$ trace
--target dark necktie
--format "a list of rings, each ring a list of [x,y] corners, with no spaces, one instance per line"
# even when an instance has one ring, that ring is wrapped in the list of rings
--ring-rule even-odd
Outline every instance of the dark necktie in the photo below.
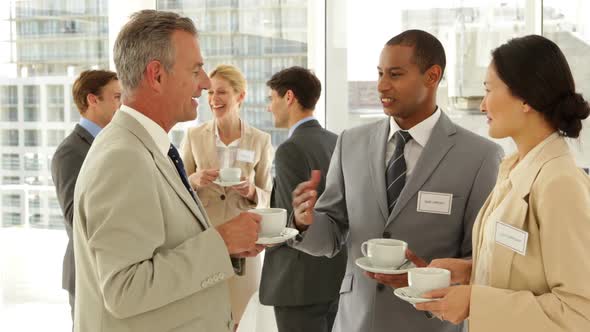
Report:
[[[404,148],[406,143],[412,138],[409,132],[400,130],[394,133],[394,145],[395,147],[393,155],[388,163],[386,171],[386,187],[388,206],[389,213],[391,213],[405,184],[406,172],[407,170],[404,155]]]
[[[194,198],[193,191],[188,181],[184,167],[184,165],[180,156],[177,149],[172,145],[174,144],[170,144],[170,149],[169,147],[168,155],[171,159],[178,172],[179,175],[184,185],[189,192],[194,201]]]

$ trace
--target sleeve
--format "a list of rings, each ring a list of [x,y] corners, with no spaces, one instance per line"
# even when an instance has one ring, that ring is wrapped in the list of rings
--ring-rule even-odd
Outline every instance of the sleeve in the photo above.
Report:
[[[483,329],[487,331],[514,331],[516,326],[521,326],[523,330],[533,331],[572,332],[590,331],[590,288],[586,279],[590,273],[590,261],[588,257],[588,245],[590,241],[590,187],[587,181],[580,181],[580,177],[565,174],[555,177],[537,189],[538,197],[536,201],[531,201],[534,216],[537,220],[540,230],[539,234],[541,255],[543,261],[545,276],[550,292],[542,294],[536,294],[527,290],[511,290],[480,286],[472,286],[470,318],[470,330],[479,331]]]
[[[64,218],[66,225],[71,229],[73,222],[73,213],[74,191],[76,182],[85,157],[82,153],[72,149],[61,147],[63,148],[57,150],[52,160],[51,166],[52,178],[55,185],[57,196]]]
[[[345,192],[345,181],[342,169],[342,147],[346,134],[346,130],[339,136],[336,147],[331,159],[329,169],[326,178],[326,186],[324,191],[317,202],[314,213],[314,221],[305,232],[302,233],[299,240],[290,244],[293,247],[314,256],[325,256],[331,258],[338,254],[345,243],[348,235],[349,225]],[[291,227],[293,222],[291,217],[290,221]]]
[[[255,196],[257,207],[261,208],[270,206],[270,199],[272,187],[272,179],[271,172],[273,161],[273,149],[270,135],[266,134],[264,136],[264,141],[262,148],[260,160],[254,168],[255,176],[254,182],[256,194]]]
[[[495,185],[497,178],[500,164],[504,155],[502,148],[494,143],[493,147],[483,160],[475,178],[466,205],[463,220],[463,237],[461,247],[460,257],[464,258],[468,258],[472,256],[472,234],[473,226],[479,212]]]
[[[92,174],[109,174],[105,177],[89,177],[77,203],[81,220],[85,220],[76,234],[83,232],[84,236],[74,241],[87,241],[88,251],[83,252],[96,268],[96,275],[106,308],[117,318],[128,318],[156,309],[212,287],[234,275],[228,252],[223,240],[215,228],[211,227],[179,243],[171,245],[165,236],[176,227],[175,233],[186,227],[187,222],[177,218],[195,217],[186,213],[182,214],[163,208],[160,197],[168,195],[161,183],[161,174],[156,167],[149,167],[155,162],[149,157],[128,149],[121,149],[110,152],[93,165]],[[113,167],[112,160],[116,160],[119,167]],[[124,188],[119,187],[121,183],[127,184]]]

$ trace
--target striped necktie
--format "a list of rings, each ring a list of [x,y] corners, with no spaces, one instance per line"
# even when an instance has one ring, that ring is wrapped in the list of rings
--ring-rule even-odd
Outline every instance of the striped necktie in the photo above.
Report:
[[[388,163],[386,171],[386,187],[388,206],[389,213],[391,213],[405,184],[406,172],[407,170],[404,155],[404,148],[407,142],[411,140],[412,138],[409,132],[400,130],[394,133],[394,145],[395,147],[393,155]]]

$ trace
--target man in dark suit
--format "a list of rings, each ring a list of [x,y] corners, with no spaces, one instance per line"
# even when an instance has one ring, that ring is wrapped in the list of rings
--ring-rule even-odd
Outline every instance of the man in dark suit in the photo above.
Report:
[[[313,73],[307,69],[299,67],[291,67],[276,73],[267,83],[271,91],[269,110],[274,115],[275,127],[282,128],[289,128],[289,138],[277,148],[275,159],[276,176],[271,197],[271,206],[286,209],[290,215],[292,208],[292,192],[299,183],[309,178],[312,170],[320,170],[325,177],[337,139],[337,135],[324,129],[313,116],[314,109],[321,92],[321,83]],[[302,331],[327,332],[331,331],[337,310],[340,285],[344,274],[346,262],[346,251],[341,252],[333,258],[315,257],[284,245],[266,249],[260,285],[260,300],[262,304],[274,306],[277,325],[280,332]],[[323,191],[325,180],[324,176],[318,187],[319,193]]]
[[[102,70],[89,70],[81,73],[75,82],[72,91],[74,101],[81,115],[80,122],[75,127],[71,134],[67,136],[55,151],[51,165],[52,177],[56,188],[57,196],[65,221],[65,227],[69,239],[64,258],[62,277],[62,288],[68,291],[71,308],[72,320],[74,316],[75,282],[75,269],[72,239],[73,208],[74,190],[79,171],[95,137],[111,120],[115,112],[120,106],[121,88],[116,73]]]

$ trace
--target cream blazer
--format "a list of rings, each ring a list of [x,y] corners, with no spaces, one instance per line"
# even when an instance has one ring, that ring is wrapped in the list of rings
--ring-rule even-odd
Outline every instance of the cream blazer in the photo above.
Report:
[[[246,176],[249,181],[254,183],[256,187],[256,202],[250,201],[231,188],[226,188],[213,184],[205,188],[196,189],[199,197],[202,202],[213,225],[219,225],[236,216],[241,212],[257,207],[264,208],[269,207],[272,187],[271,169],[274,155],[270,135],[248,125],[242,120],[243,130],[243,136],[240,140],[239,149],[254,151],[254,157],[252,162],[236,161],[235,167],[241,168],[242,176]],[[189,128],[181,146],[181,154],[188,177],[199,169],[220,168],[215,143],[215,130],[213,121],[209,121],[198,127]],[[261,264],[260,257],[245,259],[245,275],[230,279],[230,289],[234,319],[239,320],[251,296],[258,288],[260,278]]]
[[[74,197],[74,243],[76,271],[76,294],[74,328],[75,332],[116,332],[149,331],[188,332],[233,331],[228,282],[234,272],[224,241],[209,221],[201,203],[186,190],[171,160],[163,155],[150,135],[140,123],[129,114],[119,111],[110,123],[95,140],[85,160],[77,180]]]
[[[490,269],[490,286],[472,285],[469,332],[522,332],[526,331],[577,332],[590,331],[590,203],[590,179],[576,164],[567,144],[561,136],[547,144],[527,167],[513,171],[509,177],[512,187],[497,211],[491,214],[489,222],[502,222],[529,233],[525,257],[495,242]],[[481,247],[482,213],[491,202],[488,198],[477,219],[473,231],[473,267],[477,266],[478,252]],[[503,163],[513,164],[517,156],[512,156]]]

